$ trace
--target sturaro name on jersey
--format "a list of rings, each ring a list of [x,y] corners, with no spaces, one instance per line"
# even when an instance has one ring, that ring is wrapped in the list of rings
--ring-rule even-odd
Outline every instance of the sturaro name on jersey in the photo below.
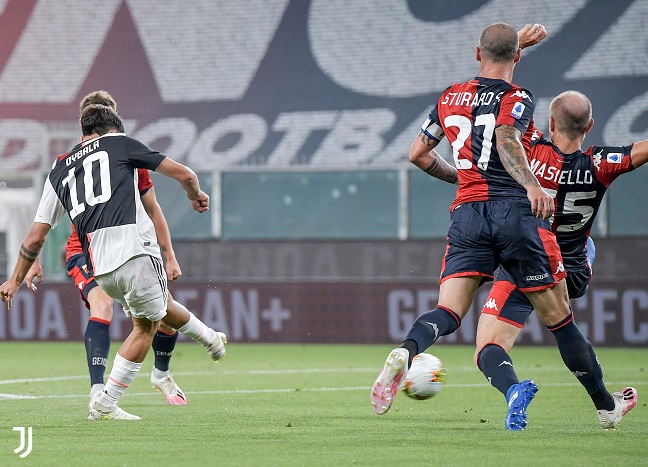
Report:
[[[465,92],[448,92],[440,103],[441,105],[470,106],[489,105],[495,97],[499,100],[501,92],[496,97],[494,92],[476,93],[467,92],[467,91]]]

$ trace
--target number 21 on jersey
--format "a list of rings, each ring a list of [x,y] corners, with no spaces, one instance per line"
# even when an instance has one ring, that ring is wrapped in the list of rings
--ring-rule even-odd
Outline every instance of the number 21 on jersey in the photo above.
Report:
[[[456,169],[460,170],[471,169],[473,164],[471,159],[464,158],[460,158],[460,151],[464,146],[472,130],[472,124],[470,118],[460,115],[449,115],[444,120],[445,127],[457,127],[459,131],[455,140],[451,142]],[[492,138],[494,133],[496,121],[494,114],[480,114],[475,117],[474,126],[484,126],[482,146],[477,165],[480,170],[487,170],[492,148]],[[472,154],[472,150],[468,151]]]

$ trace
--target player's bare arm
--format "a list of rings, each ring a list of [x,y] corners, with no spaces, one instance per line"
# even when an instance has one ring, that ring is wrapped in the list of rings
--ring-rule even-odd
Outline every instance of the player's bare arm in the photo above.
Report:
[[[500,125],[495,131],[497,142],[497,150],[500,155],[502,163],[509,174],[521,185],[527,190],[527,196],[531,203],[533,213],[537,218],[547,219],[553,215],[554,211],[554,202],[552,197],[543,190],[534,174],[532,173],[528,164],[528,159],[520,138],[521,134],[517,128],[507,125]]]
[[[543,24],[538,24],[526,24],[518,33],[519,47],[522,49],[530,47],[538,43],[547,37],[547,32]]]
[[[632,167],[637,168],[648,162],[648,140],[644,140],[634,144],[630,154]]]
[[[155,171],[174,179],[179,182],[182,187],[185,191],[191,203],[193,209],[199,212],[206,212],[209,208],[209,197],[205,192],[201,191],[197,175],[192,170],[185,166],[174,161],[167,157],[160,164]]]
[[[8,309],[11,309],[12,299],[24,280],[28,271],[36,259],[45,241],[45,239],[51,227],[47,224],[39,223],[35,222],[25,238],[21,246],[18,259],[12,275],[0,288],[0,300],[7,302]]]
[[[414,141],[410,149],[409,160],[416,166],[430,175],[441,180],[454,184],[458,183],[457,169],[445,161],[434,149],[437,145],[438,141],[428,136],[421,131],[418,136]]]
[[[39,257],[37,257],[33,263],[25,276],[25,280],[27,287],[33,291],[37,291],[37,287],[34,281],[36,279],[39,285],[42,281],[42,267],[39,260]]]
[[[173,281],[181,277],[182,272],[176,258],[174,250],[172,245],[170,232],[164,215],[155,195],[154,187],[151,187],[141,198],[142,203],[148,215],[152,220],[160,248],[165,257],[166,272],[168,280]]]

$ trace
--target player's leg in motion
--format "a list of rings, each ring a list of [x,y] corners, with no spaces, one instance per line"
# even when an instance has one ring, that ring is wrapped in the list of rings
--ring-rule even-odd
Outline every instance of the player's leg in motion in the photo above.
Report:
[[[634,388],[628,387],[612,395],[606,388],[603,379],[603,373],[591,343],[585,337],[576,325],[568,303],[566,286],[563,278],[554,288],[527,294],[540,318],[553,334],[555,338],[562,358],[566,366],[576,377],[589,394],[597,410],[600,425],[605,429],[616,428],[626,414],[637,404],[637,393]]]
[[[91,382],[91,404],[94,396],[102,391],[104,387],[104,374],[106,369],[110,346],[110,342],[109,327],[112,321],[113,305],[113,300],[99,288],[93,279],[90,285],[92,287],[87,294],[87,300],[90,310],[90,316],[84,336],[87,359]]]
[[[531,380],[520,381],[514,368],[513,360],[508,353],[513,346],[528,317],[533,312],[533,307],[524,294],[516,290],[516,285],[506,280],[498,280],[494,284],[484,304],[477,329],[475,362],[492,386],[499,390],[505,397],[507,404],[507,414],[505,418],[505,428],[509,430],[525,430],[527,423],[527,409],[538,389],[537,385]],[[499,269],[502,276],[503,269]]]
[[[90,405],[92,405],[94,396],[99,395],[104,387],[104,375],[110,348],[110,341],[109,328],[113,315],[113,301],[98,285],[94,278],[87,270],[84,254],[75,254],[68,259],[67,266],[68,274],[75,284],[86,306],[90,311],[90,317],[85,330],[84,339],[91,386],[90,397]]]
[[[136,420],[141,417],[127,413],[116,405],[127,389],[132,383],[137,375],[152,343],[153,337],[158,328],[159,321],[151,321],[146,318],[140,318],[132,317],[134,329],[121,346],[114,360],[112,369],[103,391],[100,396],[94,403],[88,415],[88,419],[94,420],[99,419]]]
[[[422,314],[416,319],[401,346],[391,351],[380,374],[374,383],[371,392],[371,402],[373,410],[380,415],[386,413],[390,408],[396,395],[400,383],[406,375],[414,356],[424,351],[434,343],[441,336],[450,334],[458,328],[462,318],[467,312],[477,289],[481,281],[481,277],[459,277],[445,280],[440,286],[438,306],[431,311]]]
[[[223,358],[226,354],[225,344],[227,343],[227,338],[224,333],[216,331],[209,327],[199,319],[183,305],[173,299],[169,292],[167,314],[163,319],[164,324],[168,325],[203,345],[213,360],[217,361]]]
[[[161,259],[150,256],[135,256],[112,272],[98,276],[95,279],[101,288],[112,298],[119,301],[131,316],[133,324],[133,329],[118,351],[115,357],[111,371],[102,393],[93,403],[88,415],[88,419],[136,420],[140,417],[126,412],[117,406],[118,401],[136,377],[149,350],[154,336],[159,327],[160,320],[166,315],[167,301],[166,279]]]
[[[178,336],[178,332],[174,329],[167,326],[162,323],[159,330],[156,333],[153,339],[152,346],[155,357],[154,367],[152,371],[150,379],[152,386],[163,393],[169,405],[187,405],[187,400],[185,394],[179,387],[173,378],[169,371],[169,366]]]

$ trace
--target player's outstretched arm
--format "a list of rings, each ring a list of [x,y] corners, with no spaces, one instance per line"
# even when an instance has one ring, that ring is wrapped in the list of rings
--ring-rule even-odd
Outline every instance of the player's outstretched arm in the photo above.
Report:
[[[527,190],[527,196],[531,203],[533,213],[537,218],[547,219],[553,215],[554,211],[554,201],[552,197],[542,189],[537,179],[530,169],[525,151],[520,138],[521,134],[517,128],[507,125],[501,125],[495,129],[497,144],[497,150],[500,156],[502,163],[509,174],[521,185]]]
[[[434,149],[439,142],[434,139],[429,137],[421,131],[418,136],[414,141],[410,149],[409,156],[409,160],[415,165],[430,175],[441,180],[454,184],[458,183],[457,169],[445,161]]]
[[[165,256],[167,280],[173,281],[181,277],[182,272],[176,258],[172,244],[171,237],[167,222],[155,194],[154,187],[151,187],[141,198],[142,203],[148,215],[152,220],[160,248]]]
[[[522,49],[530,47],[538,43],[547,37],[547,32],[543,24],[538,24],[527,24],[518,32],[519,46]]]
[[[634,144],[630,154],[631,160],[632,165],[635,169],[645,164],[648,160],[648,140],[644,140]]]
[[[189,168],[166,157],[159,165],[156,169],[157,172],[177,180],[185,191],[191,203],[193,209],[199,212],[203,212],[209,210],[209,196],[200,190],[199,182],[195,173]]]
[[[28,271],[36,259],[43,245],[51,227],[49,224],[35,222],[23,241],[19,252],[19,256],[12,275],[5,283],[0,286],[0,300],[7,302],[8,309],[11,309],[12,299],[24,280]]]

